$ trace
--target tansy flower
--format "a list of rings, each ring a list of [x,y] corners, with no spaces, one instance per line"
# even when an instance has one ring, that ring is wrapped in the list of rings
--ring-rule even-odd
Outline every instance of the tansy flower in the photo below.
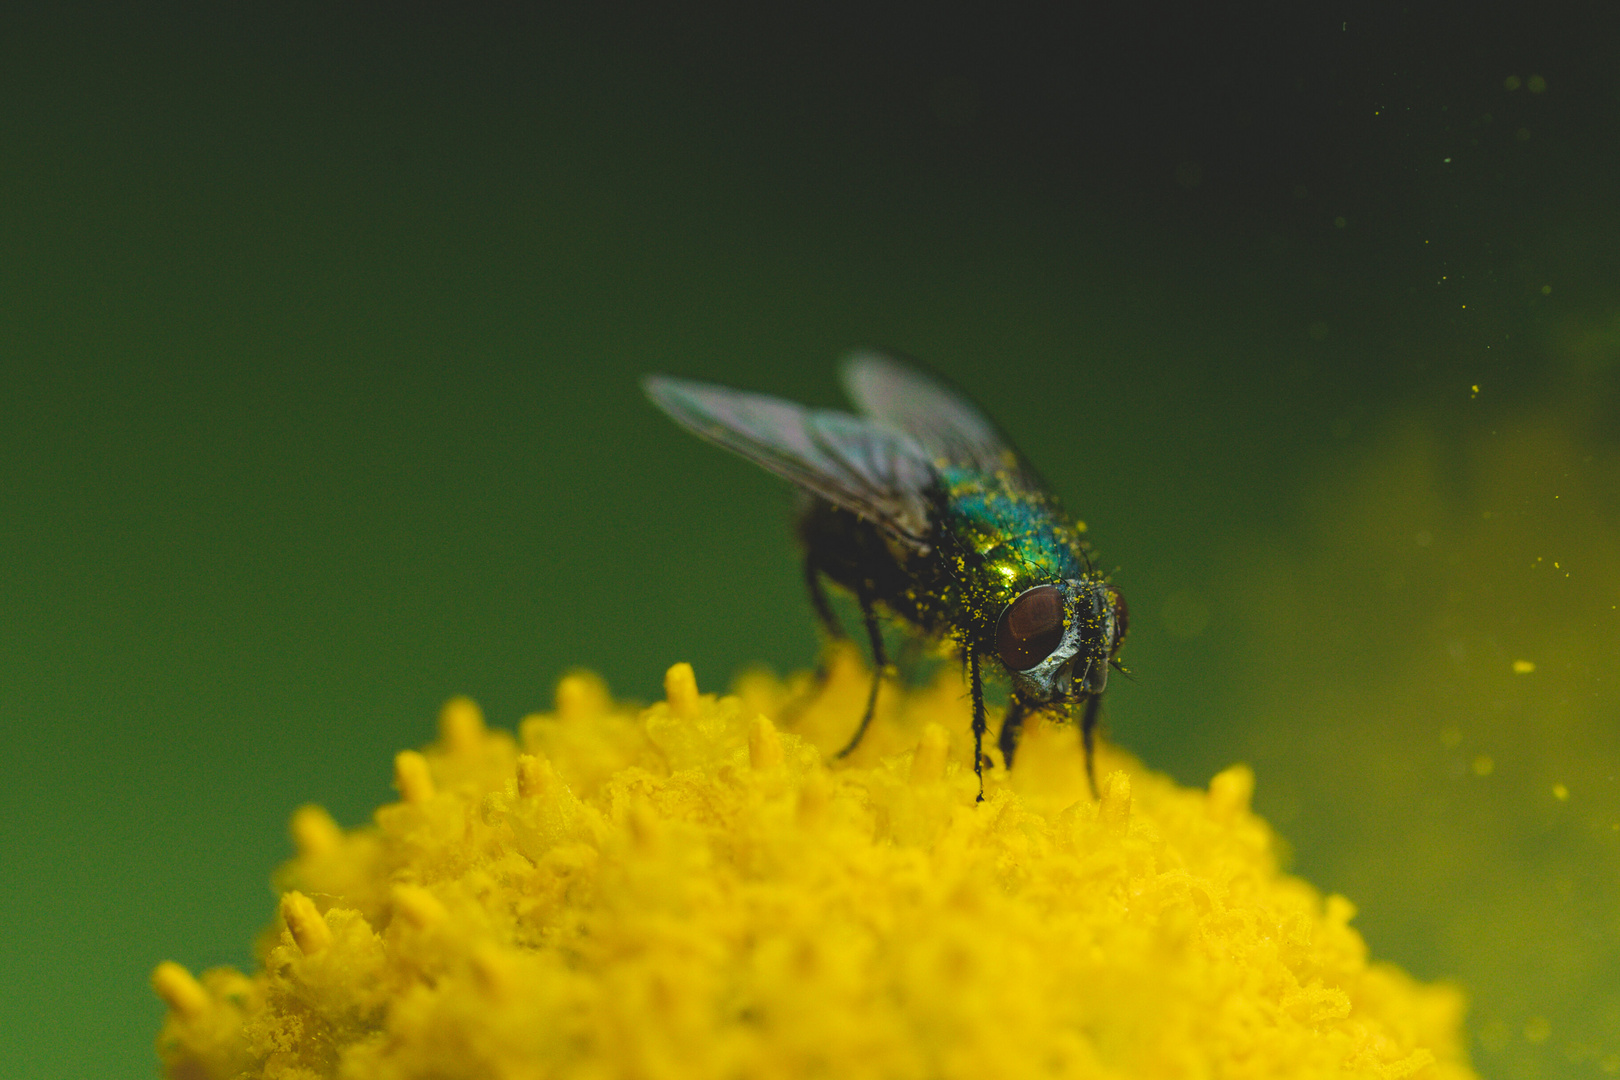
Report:
[[[257,974],[159,965],[153,983],[170,1008],[158,1045],[168,1075],[177,1079],[644,1078],[648,1080],[828,1077],[942,1078],[1111,1077],[1472,1077],[1460,1045],[1461,995],[1367,960],[1350,903],[1278,872],[1272,832],[1248,810],[1253,776],[1241,766],[1216,776],[1207,791],[1182,789],[1104,747],[1101,802],[1091,799],[1073,730],[1031,722],[1015,771],[987,770],[987,801],[976,806],[966,702],[954,676],[914,693],[887,685],[869,738],[848,761],[830,761],[865,701],[859,660],[842,653],[824,686],[751,675],[728,697],[700,694],[688,665],[669,669],[665,700],[640,711],[615,703],[590,675],[563,679],[553,713],[526,718],[516,736],[486,729],[476,705],[458,698],[443,709],[437,743],[394,762],[400,801],[377,810],[374,824],[345,832],[313,806],[293,816],[297,856],[279,871],[280,915],[262,940]]]

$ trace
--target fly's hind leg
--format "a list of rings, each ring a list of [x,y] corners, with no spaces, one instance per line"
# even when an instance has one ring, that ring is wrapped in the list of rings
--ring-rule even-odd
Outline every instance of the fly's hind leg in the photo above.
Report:
[[[1015,693],[1009,700],[998,738],[998,744],[1006,769],[1010,772],[1020,740],[1022,727],[1028,711],[1022,701]]]
[[[1102,698],[1100,694],[1093,694],[1085,700],[1081,726],[1081,737],[1088,780],[1094,799],[1100,798],[1099,791],[1095,775],[1094,755],[1095,733],[1099,717]]]
[[[862,740],[874,716],[876,702],[882,678],[888,667],[888,660],[881,632],[870,594],[863,590],[858,596],[871,647],[873,664],[872,681],[864,714],[856,731],[847,745],[836,754],[841,759],[853,752]]]
[[[803,571],[807,591],[812,608],[817,620],[829,638],[834,641],[844,640],[847,636],[831,606],[822,584],[820,571],[813,559],[807,556],[804,562]]]
[[[824,689],[830,676],[829,656],[832,648],[847,640],[848,636],[832,607],[822,583],[820,568],[808,554],[803,563],[804,580],[812,611],[825,636],[811,684],[782,706],[782,719],[790,720],[799,716]]]

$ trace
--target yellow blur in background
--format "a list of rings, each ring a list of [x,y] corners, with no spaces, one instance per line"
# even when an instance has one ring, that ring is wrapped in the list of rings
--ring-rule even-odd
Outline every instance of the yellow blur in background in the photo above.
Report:
[[[1444,973],[1470,989],[1478,1065],[1487,1076],[1620,1074],[1620,665],[1620,465],[1603,381],[1616,356],[1591,334],[1575,332],[1566,381],[1531,400],[1495,401],[1487,384],[1461,413],[1454,405],[1401,409],[1384,420],[1315,485],[1293,540],[1261,544],[1237,561],[1212,604],[1215,629],[1236,635],[1258,658],[1235,710],[1255,717],[1247,742],[1265,780],[1258,802],[1301,855],[1297,870],[1357,897],[1374,947],[1428,974]]]

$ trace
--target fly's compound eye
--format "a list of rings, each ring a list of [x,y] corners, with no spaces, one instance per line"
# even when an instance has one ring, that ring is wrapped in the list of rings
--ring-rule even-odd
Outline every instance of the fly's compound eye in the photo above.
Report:
[[[997,650],[1002,661],[1010,670],[1023,671],[1035,667],[1043,661],[1057,648],[1064,636],[1064,596],[1056,586],[1045,585],[1029,589],[1014,599],[1002,612],[997,627]]]
[[[1117,654],[1127,634],[1129,621],[1128,608],[1122,594],[1110,586],[1109,595],[1114,617],[1115,631],[1112,646],[1112,653]]]

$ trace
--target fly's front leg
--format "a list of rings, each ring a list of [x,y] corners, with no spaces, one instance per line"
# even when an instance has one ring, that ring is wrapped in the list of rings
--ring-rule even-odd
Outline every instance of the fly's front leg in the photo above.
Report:
[[[1085,702],[1081,726],[1081,736],[1088,779],[1094,799],[1100,798],[1097,782],[1095,777],[1094,754],[1095,731],[1099,717],[1102,698],[1100,694],[1092,694]]]
[[[1022,725],[1028,712],[1022,700],[1015,694],[1010,697],[999,735],[998,743],[1006,769],[1010,772],[1020,740]]]
[[[859,600],[871,647],[873,663],[872,681],[864,714],[856,731],[850,741],[836,756],[842,758],[853,752],[861,741],[875,714],[875,707],[882,677],[889,665],[879,625],[870,594],[862,589]]]
[[[984,758],[983,743],[987,727],[979,658],[978,653],[970,648],[969,653],[970,692],[973,710],[972,727],[974,738],[974,754],[975,772],[979,783],[978,802],[984,801],[983,774]]]

